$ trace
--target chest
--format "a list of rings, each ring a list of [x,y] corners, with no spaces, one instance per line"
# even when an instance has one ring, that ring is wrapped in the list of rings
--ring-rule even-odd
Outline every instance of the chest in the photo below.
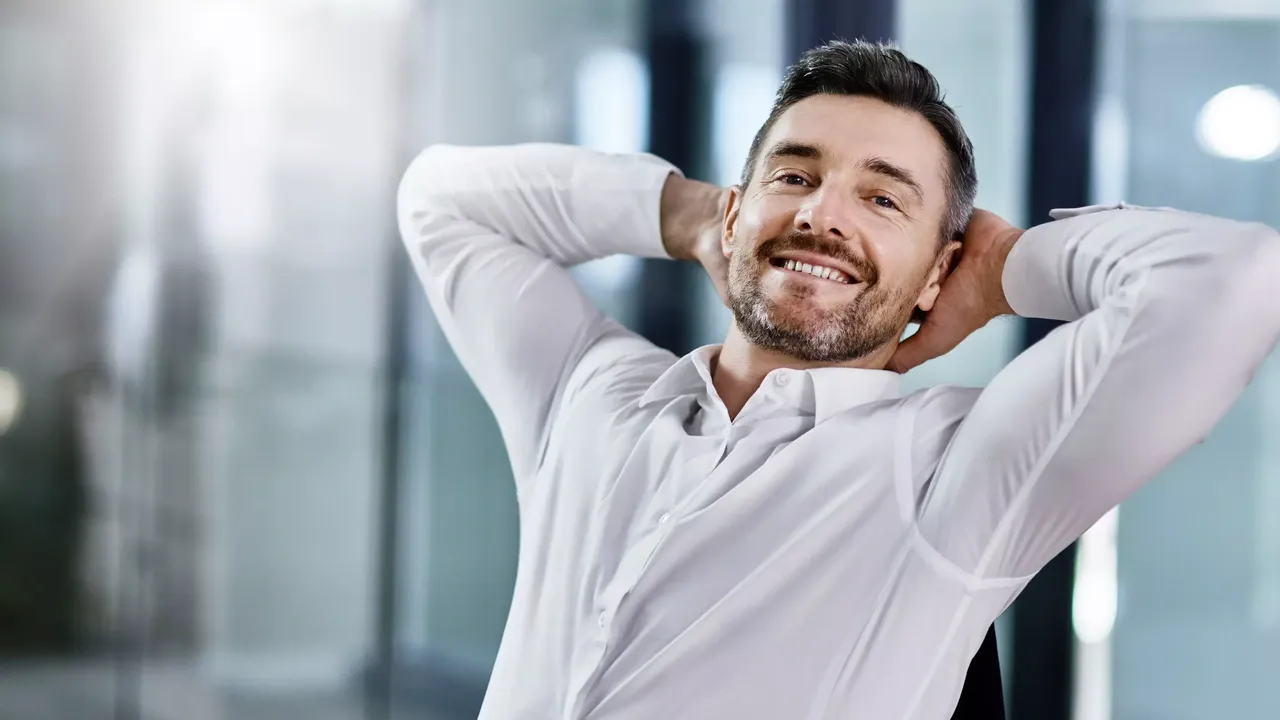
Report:
[[[540,486],[539,511],[527,514],[525,544],[554,549],[551,554],[567,562],[564,571],[583,591],[583,603],[623,588],[629,593],[646,577],[697,576],[697,592],[710,598],[727,592],[747,575],[761,568],[778,568],[778,583],[786,574],[781,568],[805,568],[820,560],[849,563],[852,576],[870,573],[890,538],[904,531],[894,490],[895,407],[871,405],[816,424],[811,417],[777,414],[722,424],[710,423],[693,402],[676,400],[643,416],[607,415],[589,407],[567,415],[549,451]]]

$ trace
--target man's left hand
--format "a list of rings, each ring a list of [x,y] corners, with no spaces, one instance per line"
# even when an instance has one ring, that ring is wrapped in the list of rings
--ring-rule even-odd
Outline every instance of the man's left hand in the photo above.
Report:
[[[1010,250],[1023,231],[1014,227],[995,214],[982,210],[975,210],[965,233],[959,260],[954,269],[944,280],[934,306],[916,333],[902,342],[888,364],[888,369],[902,373],[950,351],[973,332],[981,328],[998,315],[1013,314],[1004,295],[1002,278],[1005,261]]]

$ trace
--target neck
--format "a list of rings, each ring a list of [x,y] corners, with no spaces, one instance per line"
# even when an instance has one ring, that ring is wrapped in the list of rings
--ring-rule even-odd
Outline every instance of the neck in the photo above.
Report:
[[[713,368],[713,384],[731,419],[736,417],[770,372],[781,368],[798,369],[809,369],[821,367],[840,367],[884,370],[898,345],[896,341],[885,345],[868,355],[844,363],[824,363],[807,361],[751,344],[740,332],[735,323],[730,329]]]

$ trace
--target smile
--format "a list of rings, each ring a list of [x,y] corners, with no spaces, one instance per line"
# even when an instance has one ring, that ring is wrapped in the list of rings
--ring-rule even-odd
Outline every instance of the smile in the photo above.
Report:
[[[770,263],[773,267],[798,273],[805,274],[821,279],[847,285],[852,284],[852,280],[847,275],[840,271],[829,267],[801,262],[796,260],[775,257],[770,259]]]

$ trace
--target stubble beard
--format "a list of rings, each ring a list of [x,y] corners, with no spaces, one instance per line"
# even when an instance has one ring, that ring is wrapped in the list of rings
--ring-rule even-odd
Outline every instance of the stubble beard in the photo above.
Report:
[[[742,252],[731,260],[728,288],[729,304],[738,330],[750,344],[806,362],[836,364],[852,361],[866,356],[899,337],[910,316],[911,309],[902,290],[873,283],[847,304],[836,308],[824,309],[809,305],[805,300],[814,291],[802,287],[795,290],[789,308],[766,294],[762,287],[762,277],[767,263]]]

